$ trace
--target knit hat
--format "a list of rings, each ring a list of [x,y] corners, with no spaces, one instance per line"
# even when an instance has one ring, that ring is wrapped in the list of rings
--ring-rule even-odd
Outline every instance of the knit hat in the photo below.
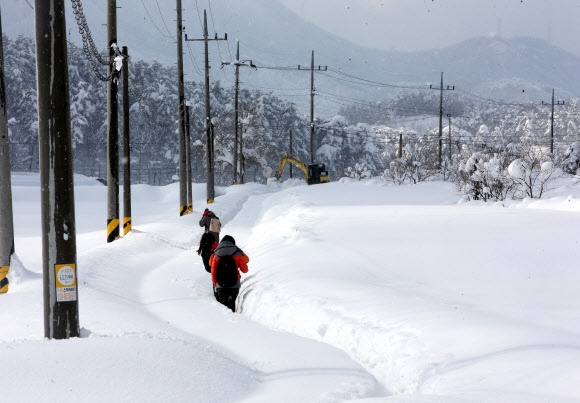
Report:
[[[230,242],[235,245],[235,240],[232,236],[228,235],[226,235],[222,238],[222,242],[226,241],[229,242]]]

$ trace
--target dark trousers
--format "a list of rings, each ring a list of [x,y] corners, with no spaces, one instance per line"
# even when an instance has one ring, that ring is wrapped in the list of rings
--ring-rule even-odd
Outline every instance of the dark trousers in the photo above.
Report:
[[[206,256],[202,255],[202,257],[201,255],[203,263],[206,271],[209,273],[211,272],[211,267],[209,263],[209,260],[211,256],[211,254]]]
[[[235,304],[239,291],[239,287],[232,287],[230,288],[216,288],[216,300],[229,308],[235,313]]]

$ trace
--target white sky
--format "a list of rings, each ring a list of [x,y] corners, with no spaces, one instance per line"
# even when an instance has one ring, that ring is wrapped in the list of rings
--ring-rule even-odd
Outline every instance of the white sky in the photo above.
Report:
[[[408,51],[442,48],[469,38],[499,33],[504,37],[523,36],[530,36],[544,39],[575,54],[580,56],[580,26],[577,21],[580,16],[580,1],[574,0],[362,0],[278,0],[308,21],[316,24],[328,31],[361,45],[374,48]]]

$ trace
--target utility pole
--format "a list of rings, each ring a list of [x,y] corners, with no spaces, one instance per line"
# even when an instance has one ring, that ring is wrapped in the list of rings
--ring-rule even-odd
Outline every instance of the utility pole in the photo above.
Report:
[[[439,128],[439,141],[438,162],[438,168],[441,169],[442,165],[442,143],[443,107],[443,91],[448,90],[455,90],[455,86],[448,86],[444,89],[443,82],[443,71],[441,74],[441,83],[440,88],[435,88],[430,84],[430,89],[440,89],[440,93]]]
[[[185,38],[186,41],[204,41],[205,65],[205,94],[206,120],[205,124],[207,147],[206,146],[207,162],[206,172],[207,200],[207,204],[210,204],[214,202],[215,195],[214,180],[214,167],[213,144],[214,140],[213,135],[213,131],[211,121],[210,96],[209,78],[210,78],[209,70],[208,41],[216,41],[227,40],[227,32],[224,36],[224,38],[218,38],[217,32],[214,38],[209,39],[208,35],[207,20],[207,13],[204,9],[204,28],[203,39],[188,39],[186,34]]]
[[[35,20],[37,75],[38,120],[41,191],[44,315],[44,336],[50,339],[65,339],[71,337],[78,337],[80,333],[78,307],[76,265],[76,237],[70,109],[67,44],[64,0],[35,0]]]
[[[183,33],[182,20],[182,4],[181,0],[176,0],[177,20],[177,60],[178,88],[178,100],[179,104],[178,109],[178,137],[179,151],[180,203],[180,216],[188,214],[187,191],[188,187],[187,180],[185,138],[185,104],[184,85],[182,37]]]
[[[130,111],[129,96],[129,79],[128,56],[128,52],[127,47],[123,46],[122,49],[123,63],[122,67],[123,99],[123,197],[124,207],[123,230],[123,235],[127,235],[127,233],[131,231],[132,226],[131,217],[131,187],[130,164],[130,122],[129,115]]]
[[[452,158],[452,148],[451,150],[452,144],[452,138],[451,131],[452,133],[451,122],[451,114],[447,114],[448,119],[449,121],[449,125],[448,129],[449,135],[448,141],[449,145],[448,144],[449,150],[449,160],[451,164]]]
[[[564,105],[566,101],[559,101],[555,102],[555,99],[554,88],[552,92],[551,109],[551,128],[550,153],[554,153],[554,106],[557,105]],[[546,103],[542,100],[542,105],[549,105],[551,104]]]
[[[290,148],[289,153],[292,157],[293,153],[293,134],[292,130],[289,131],[290,137]],[[291,165],[290,163],[290,179],[294,178],[293,177],[292,163]]]
[[[403,132],[399,133],[399,143],[398,158],[402,158],[403,140]]]
[[[314,97],[315,93],[314,80],[314,73],[315,69],[314,62],[314,51],[313,49],[311,59],[311,64],[310,68],[306,68],[299,65],[298,68],[300,70],[309,70],[311,73],[311,90],[310,123],[310,164],[314,164]],[[328,67],[326,66],[317,66],[316,70],[321,71],[327,71]]]
[[[187,212],[193,212],[192,201],[192,177],[191,154],[191,144],[190,121],[190,106],[186,104],[185,124],[186,132],[186,154],[187,186]]]
[[[237,172],[238,164],[238,155],[237,148],[238,150],[239,116],[239,70],[240,66],[252,67],[256,69],[258,68],[254,65],[253,66],[252,60],[248,60],[240,61],[239,40],[237,42],[237,47],[236,60],[230,63],[222,62],[222,67],[225,65],[235,65],[235,110],[234,115],[235,127],[233,161],[233,184],[236,185],[238,176]]]
[[[107,85],[107,189],[107,243],[113,242],[119,238],[119,171],[118,132],[118,83],[117,79],[113,77],[108,80]],[[107,0],[107,37],[110,61],[116,57],[117,31],[116,0]],[[111,63],[108,67],[108,76],[111,77],[114,67]]]
[[[241,126],[240,137],[240,147],[239,151],[240,155],[240,179],[242,184],[244,184],[245,164],[245,158],[243,152],[243,141],[244,129],[244,125],[243,122]]]
[[[0,294],[8,293],[8,280],[7,276],[10,268],[11,257],[14,252],[14,237],[13,214],[11,183],[11,178],[10,155],[7,116],[6,95],[3,44],[1,18],[0,19]]]

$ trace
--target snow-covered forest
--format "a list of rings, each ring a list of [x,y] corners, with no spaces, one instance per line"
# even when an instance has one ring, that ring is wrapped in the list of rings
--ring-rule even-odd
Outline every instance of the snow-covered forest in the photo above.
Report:
[[[438,91],[407,90],[373,105],[360,102],[340,107],[336,116],[317,119],[314,143],[316,161],[327,165],[331,178],[380,176],[398,183],[419,181],[434,177],[439,172]],[[549,160],[571,174],[575,174],[579,164],[578,128],[580,124],[578,99],[557,107],[554,123],[554,154],[543,156],[550,145],[550,107],[542,104],[510,104],[479,99],[460,91],[445,93],[444,111],[451,119],[444,118],[442,152],[446,175],[457,181],[466,194],[479,198],[465,182],[465,165],[474,170],[471,158],[486,162],[502,151],[511,150],[512,157],[506,157],[501,175],[508,176],[507,166],[516,159],[514,148],[525,143],[541,153],[539,164]],[[176,111],[177,107],[176,70],[158,63],[132,60],[130,64],[131,158],[133,183],[166,184],[171,182],[177,173],[178,152]],[[290,130],[293,137],[293,155],[308,162],[309,124],[307,117],[294,103],[258,89],[241,89],[240,94],[240,112],[243,134],[244,178],[248,181],[263,181],[262,168],[269,166],[276,167],[284,153],[290,151]],[[75,173],[98,177],[106,176],[106,87],[92,72],[80,49],[69,46],[69,64]],[[12,145],[12,170],[34,172],[38,171],[38,152],[34,41],[24,37],[13,39],[4,37],[9,121]],[[223,186],[231,181],[233,140],[233,88],[215,80],[212,85],[212,112],[216,133],[216,183]],[[191,109],[192,165],[194,181],[205,180],[204,92],[201,82],[185,81],[186,91]]]
[[[325,163],[334,181],[342,176],[361,177],[383,177],[398,183],[423,181],[437,175],[439,142],[438,124],[439,92],[408,90],[374,105],[360,102],[341,107],[335,117],[318,117],[315,123],[315,162]],[[445,93],[442,150],[445,175],[455,180],[465,189],[465,165],[477,153],[476,159],[486,162],[500,152],[509,151],[513,155],[505,160],[502,175],[507,175],[507,167],[519,155],[513,150],[525,143],[541,154],[539,164],[549,160],[568,173],[575,174],[579,164],[578,128],[580,124],[579,101],[574,100],[557,107],[554,123],[554,153],[546,156],[550,143],[550,107],[542,104],[508,104],[479,99],[460,91]],[[131,160],[133,183],[169,184],[177,173],[178,152],[176,111],[177,107],[176,70],[158,63],[132,60],[130,64]],[[309,126],[308,118],[296,104],[258,89],[241,89],[240,94],[240,112],[243,134],[244,176],[246,181],[263,181],[262,168],[269,166],[276,167],[284,153],[290,151],[290,130],[293,137],[293,155],[308,162]],[[75,172],[96,177],[106,176],[106,87],[92,72],[80,49],[69,46],[69,64]],[[4,37],[9,124],[12,144],[12,167],[13,171],[38,172],[38,152],[34,41],[24,37],[13,39]],[[212,85],[212,113],[216,135],[216,184],[230,184],[233,158],[233,88],[215,80]],[[192,163],[194,181],[205,181],[205,135],[203,128],[205,109],[202,82],[186,81],[186,92],[191,109]],[[447,114],[451,115],[451,131],[449,127]]]

